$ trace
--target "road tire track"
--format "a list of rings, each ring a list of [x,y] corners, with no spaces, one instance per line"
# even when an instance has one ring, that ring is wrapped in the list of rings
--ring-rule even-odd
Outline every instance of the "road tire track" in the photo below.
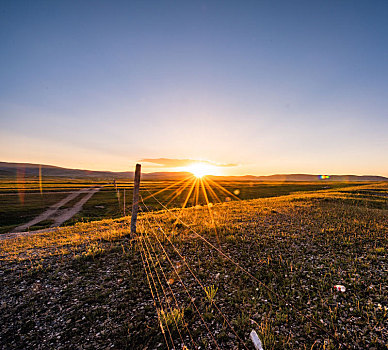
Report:
[[[52,206],[44,212],[27,223],[19,226],[12,230],[13,233],[26,231],[30,227],[35,225],[42,221],[53,218],[55,221],[52,227],[58,226],[64,222],[69,219],[81,210],[83,205],[97,192],[102,188],[100,187],[92,187],[88,188],[85,188],[75,192],[72,192],[71,194]],[[55,218],[55,216],[60,208],[66,204],[80,195],[84,194],[84,192],[88,194],[78,202],[71,208],[67,209],[64,213]]]
[[[63,211],[60,215],[54,218],[55,221],[51,227],[55,227],[59,226],[63,223],[71,218],[80,211],[81,211],[83,206],[94,194],[100,190],[100,186],[95,188],[91,188],[87,189],[89,190],[86,196],[85,196],[72,207]]]

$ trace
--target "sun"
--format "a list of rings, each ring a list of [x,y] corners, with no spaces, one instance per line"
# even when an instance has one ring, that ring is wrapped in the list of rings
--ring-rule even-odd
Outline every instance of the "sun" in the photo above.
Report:
[[[192,173],[196,178],[201,178],[206,175],[216,175],[218,174],[218,170],[216,166],[209,164],[201,162],[196,162],[186,167],[185,170]]]

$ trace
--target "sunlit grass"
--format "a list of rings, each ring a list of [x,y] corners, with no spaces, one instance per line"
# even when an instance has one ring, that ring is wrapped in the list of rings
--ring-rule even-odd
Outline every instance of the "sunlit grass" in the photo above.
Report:
[[[218,242],[214,230],[216,226],[221,249],[309,317],[313,318],[351,348],[356,343],[365,348],[381,347],[386,337],[377,331],[387,323],[386,295],[387,277],[383,272],[387,270],[386,252],[388,247],[387,199],[371,194],[359,193],[360,186],[293,194],[277,197],[238,201],[218,202],[205,184],[213,218],[209,214],[209,204],[149,212],[144,207],[138,218],[138,237],[129,236],[128,218],[79,224],[52,232],[15,239],[0,241],[1,263],[8,275],[14,273],[15,281],[27,275],[46,284],[54,283],[56,276],[69,275],[68,286],[75,280],[83,281],[89,291],[97,289],[89,306],[84,304],[78,308],[94,311],[96,300],[102,300],[102,306],[110,302],[110,318],[122,323],[123,333],[118,339],[129,342],[123,347],[136,348],[139,342],[153,348],[163,341],[156,320],[163,322],[164,329],[168,324],[174,332],[177,324],[182,332],[184,323],[194,332],[196,341],[211,348],[212,341],[204,330],[192,304],[193,299],[219,342],[226,348],[230,339],[230,330],[213,305],[219,305],[237,332],[245,339],[253,326],[267,349],[299,349],[302,342],[309,349],[338,348],[338,344],[291,310],[268,291],[259,286],[240,270],[226,261],[195,234],[203,236],[218,247]],[[166,301],[172,295],[161,296],[163,305],[159,309],[159,318],[147,288],[143,285],[145,278],[144,271],[139,266],[141,248],[146,240],[157,271],[165,270],[167,278],[165,289],[169,286],[176,293],[179,307],[168,308]],[[184,263],[173,250],[170,240],[183,255],[205,287],[205,293],[190,276]],[[195,204],[196,189],[203,191],[199,180],[180,183],[188,190],[193,186],[189,204]],[[368,184],[362,186],[362,190],[375,189],[388,190],[387,184]],[[96,282],[96,278],[105,270],[109,288]],[[176,271],[193,294],[191,299],[186,297]],[[346,292],[338,294],[333,287],[338,284],[346,285]],[[174,269],[165,257],[159,241],[172,259]],[[130,323],[122,322],[123,307]],[[136,340],[125,338],[136,330]],[[125,308],[126,303],[133,303],[129,313]],[[180,341],[175,332],[177,348]],[[70,320],[69,331],[75,325]]]

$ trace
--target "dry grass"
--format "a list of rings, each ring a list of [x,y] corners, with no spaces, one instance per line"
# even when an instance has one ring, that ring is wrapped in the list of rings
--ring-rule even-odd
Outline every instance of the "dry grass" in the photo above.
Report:
[[[353,349],[384,349],[388,341],[387,323],[388,277],[388,263],[386,254],[388,247],[387,195],[388,187],[385,183],[289,195],[275,198],[216,204],[212,208],[216,231],[205,207],[184,209],[181,219],[187,226],[180,223],[174,225],[179,210],[140,214],[138,225],[141,239],[129,237],[128,219],[109,220],[66,227],[53,233],[48,233],[1,242],[1,273],[2,279],[0,317],[1,324],[0,343],[3,348],[82,348],[104,349],[108,346],[119,349],[166,348],[165,341],[160,329],[160,310],[173,322],[179,314],[178,327],[171,327],[171,336],[177,348],[184,344],[192,348],[190,336],[200,348],[215,348],[216,341],[222,349],[242,348],[237,336],[249,345],[249,332],[253,327],[262,339],[265,349],[335,349],[347,347]],[[148,260],[160,299],[155,307],[141,258]],[[221,256],[197,235],[202,236],[237,262],[269,289],[251,279],[240,269]],[[197,279],[205,286],[213,286],[212,304],[208,301],[210,289],[202,290]],[[335,284],[345,285],[346,293],[334,291]],[[311,318],[338,340],[333,339],[314,324]],[[171,346],[170,336],[165,332],[167,340]],[[278,300],[276,294],[288,301]]]

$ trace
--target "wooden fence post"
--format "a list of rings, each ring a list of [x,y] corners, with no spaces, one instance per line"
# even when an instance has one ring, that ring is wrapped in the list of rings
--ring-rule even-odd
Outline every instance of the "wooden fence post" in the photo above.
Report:
[[[126,214],[126,210],[125,205],[126,205],[125,192],[125,187],[123,190],[123,216],[127,215]]]
[[[136,164],[135,176],[134,180],[133,197],[132,211],[131,222],[131,234],[136,234],[136,227],[137,217],[139,206],[139,192],[140,182],[141,164]]]

